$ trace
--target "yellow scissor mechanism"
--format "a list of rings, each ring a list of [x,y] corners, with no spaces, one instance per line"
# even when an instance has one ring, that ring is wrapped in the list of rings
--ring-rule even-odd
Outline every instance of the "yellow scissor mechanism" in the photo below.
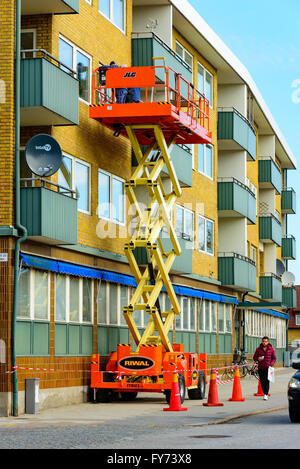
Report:
[[[125,253],[137,283],[137,287],[128,306],[123,308],[123,313],[138,350],[141,345],[152,343],[165,346],[166,351],[173,352],[172,346],[168,337],[168,333],[173,323],[175,316],[180,314],[180,306],[170,279],[169,273],[176,257],[182,253],[172,222],[171,212],[176,200],[182,193],[170,156],[170,149],[175,137],[167,143],[159,125],[127,125],[126,130],[129,138],[138,164],[129,180],[125,185],[129,201],[136,210],[138,223],[130,241],[125,246]],[[144,153],[137,139],[136,131],[143,129],[152,129],[154,136],[152,143]],[[151,317],[142,335],[140,334],[132,314],[138,310],[142,310]],[[160,311],[158,297],[164,285],[172,306],[169,311]],[[143,248],[148,255],[148,265],[141,269],[136,260],[134,253],[135,248]],[[168,252],[164,250],[162,241],[160,237],[163,228],[167,231],[172,244],[172,250]],[[136,191],[140,191],[142,186],[148,194],[148,205],[143,207],[143,203],[137,198]],[[163,184],[161,176],[162,169],[168,173],[171,182],[168,193]],[[150,158],[154,151],[158,155],[155,161]]]

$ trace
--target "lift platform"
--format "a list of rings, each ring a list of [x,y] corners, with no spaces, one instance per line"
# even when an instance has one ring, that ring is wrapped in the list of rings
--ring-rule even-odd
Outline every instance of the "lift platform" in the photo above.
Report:
[[[212,143],[209,128],[209,102],[195,87],[169,67],[155,65],[151,67],[118,67],[95,70],[93,85],[93,102],[90,108],[90,117],[114,131],[115,135],[129,138],[137,164],[125,186],[129,203],[135,208],[137,223],[131,239],[124,247],[126,256],[137,285],[129,304],[123,308],[123,313],[136,346],[135,350],[128,344],[119,344],[116,351],[111,353],[105,369],[101,371],[99,354],[92,354],[91,387],[97,401],[106,401],[118,392],[128,401],[142,391],[164,392],[168,401],[172,384],[172,373],[178,372],[181,398],[183,403],[186,388],[191,399],[200,399],[204,397],[206,377],[206,354],[185,352],[182,344],[171,344],[170,331],[176,316],[180,314],[180,306],[170,279],[170,272],[175,258],[182,253],[172,221],[171,213],[177,198],[183,194],[170,155],[172,144],[199,144]],[[118,103],[121,89],[139,88],[139,102],[129,103]],[[172,308],[166,311],[161,310],[159,295],[164,287],[169,297]],[[143,310],[147,325],[141,335],[133,314]],[[148,260],[148,265],[139,265],[135,253],[135,249],[142,249]],[[172,246],[167,252],[161,238],[162,231],[169,236]],[[161,177],[162,170],[168,173],[169,184]]]

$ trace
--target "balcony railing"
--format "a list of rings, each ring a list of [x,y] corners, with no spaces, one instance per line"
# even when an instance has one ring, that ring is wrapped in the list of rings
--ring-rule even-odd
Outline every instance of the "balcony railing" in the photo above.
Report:
[[[255,195],[250,189],[250,188],[234,177],[223,177],[218,179],[218,209],[220,217],[246,217],[249,223],[254,224],[256,223],[257,207],[257,203]]]
[[[218,254],[218,278],[224,286],[230,286],[242,291],[256,291],[257,287],[256,278],[256,265],[253,260],[245,256],[235,252],[222,252]]]
[[[219,150],[237,150],[241,149],[247,151],[249,161],[256,160],[256,133],[254,128],[248,120],[238,111],[232,107],[222,107],[218,109],[218,132]]]
[[[282,283],[280,277],[273,273],[261,273],[259,278],[260,290],[260,294],[263,299],[275,301],[280,302],[282,301]]]
[[[68,188],[59,185],[45,178],[21,178],[21,222],[27,229],[28,237],[35,240],[55,245],[64,244],[77,244],[77,203],[76,192]]]
[[[281,191],[281,173],[280,169],[275,162],[271,157],[263,157],[259,159],[259,184],[260,188],[274,188],[279,195]]]
[[[281,224],[279,220],[271,213],[269,214],[259,214],[259,239],[266,243],[270,243],[274,242],[277,246],[281,246],[282,240]]]
[[[294,236],[290,235],[286,235],[286,236],[282,238],[282,248],[281,246],[282,259],[289,260],[295,260],[296,258],[296,240]]]
[[[76,71],[67,66],[58,59],[43,49],[21,50],[21,126],[62,125],[73,125],[79,123],[79,106],[78,102],[79,94],[79,84]]]
[[[281,209],[282,213],[287,214],[295,214],[296,212],[296,193],[294,189],[292,188],[285,188],[282,190],[281,197]]]

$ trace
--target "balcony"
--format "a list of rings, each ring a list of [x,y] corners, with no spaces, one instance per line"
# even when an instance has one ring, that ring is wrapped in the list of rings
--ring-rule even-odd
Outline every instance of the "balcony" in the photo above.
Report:
[[[278,246],[281,246],[282,240],[282,235],[281,224],[279,220],[272,214],[266,215],[259,215],[259,238],[261,242],[268,243],[274,243]]]
[[[176,257],[171,269],[170,273],[177,274],[192,273],[193,240],[187,239],[178,236],[178,240],[181,248],[181,255]],[[134,253],[136,260],[139,265],[147,265],[147,254],[145,248],[135,248]],[[168,236],[167,233],[163,233],[161,236],[163,247],[166,252],[172,251],[173,247],[172,243],[169,237],[163,237]]]
[[[287,188],[282,190],[281,197],[281,210],[283,214],[295,214],[296,212],[296,193],[293,188]]]
[[[161,39],[153,33],[149,32],[143,33],[132,33],[132,66],[149,66],[153,65],[153,57],[165,58],[163,60],[157,61],[155,65],[161,65],[165,64],[165,66],[170,67],[179,74],[181,74],[184,79],[191,83],[193,82],[193,76],[191,67],[174,51]],[[164,81],[165,77],[162,69],[156,72],[159,80]],[[184,95],[187,90],[181,89],[181,94]],[[175,89],[175,83],[170,83]]]
[[[256,161],[256,132],[248,120],[234,108],[218,108],[218,145],[220,150],[245,150],[247,153],[247,159],[250,161]]]
[[[42,178],[36,178],[32,179],[21,179],[21,219],[21,224],[27,228],[29,238],[33,240],[55,245],[66,244],[77,244],[77,200],[75,197],[75,192]]]
[[[272,273],[262,273],[259,279],[260,293],[262,299],[270,300],[276,302],[282,302],[282,283],[279,277]]]
[[[218,211],[219,217],[246,217],[249,224],[256,224],[257,204],[255,195],[246,185],[234,178],[218,178]]]
[[[287,260],[295,260],[296,258],[296,239],[292,235],[290,236],[285,236],[282,240],[281,255],[282,259]]]
[[[171,157],[174,168],[179,182],[182,187],[192,187],[192,154],[189,148],[185,145],[174,145],[171,151]],[[162,179],[164,176],[168,176],[168,171],[165,165],[161,173]]]
[[[296,308],[296,303],[297,305],[296,298],[296,289],[293,287],[283,287],[282,290],[282,304],[288,308]]]
[[[21,5],[21,14],[24,15],[50,14],[70,14],[79,13],[79,0],[44,0],[40,1],[34,0],[22,0]]]
[[[269,158],[264,158],[259,160],[259,187],[263,189],[267,189],[271,188],[275,189],[276,193],[280,195],[281,189],[281,173],[280,169],[272,158],[268,157]]]
[[[21,126],[38,126],[61,125],[77,125],[79,122],[79,87],[75,72],[44,50],[28,50],[22,51],[21,68]]]
[[[218,278],[222,285],[235,288],[235,289],[243,291],[251,291],[255,292],[257,288],[256,271],[256,267],[255,262],[248,258],[237,253],[219,253],[218,258]]]

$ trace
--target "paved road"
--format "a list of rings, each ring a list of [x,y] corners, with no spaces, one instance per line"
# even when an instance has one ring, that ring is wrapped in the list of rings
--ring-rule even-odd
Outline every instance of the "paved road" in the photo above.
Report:
[[[137,449],[148,448],[153,449],[234,448],[300,448],[299,433],[300,425],[290,423],[288,415],[286,393],[288,380],[294,372],[291,368],[278,370],[275,383],[271,389],[271,397],[267,402],[254,395],[258,385],[256,378],[246,378],[241,381],[243,396],[246,402],[229,402],[232,392],[232,384],[218,386],[219,401],[224,403],[224,407],[203,407],[203,401],[185,401],[188,412],[163,412],[163,408],[168,407],[162,396],[142,395],[134,402],[127,403],[119,402],[108,404],[99,404],[85,403],[80,405],[42,411],[36,415],[27,415],[14,418],[0,418],[0,448],[52,448],[93,449],[97,448],[108,449]],[[269,435],[267,439],[262,436]]]

